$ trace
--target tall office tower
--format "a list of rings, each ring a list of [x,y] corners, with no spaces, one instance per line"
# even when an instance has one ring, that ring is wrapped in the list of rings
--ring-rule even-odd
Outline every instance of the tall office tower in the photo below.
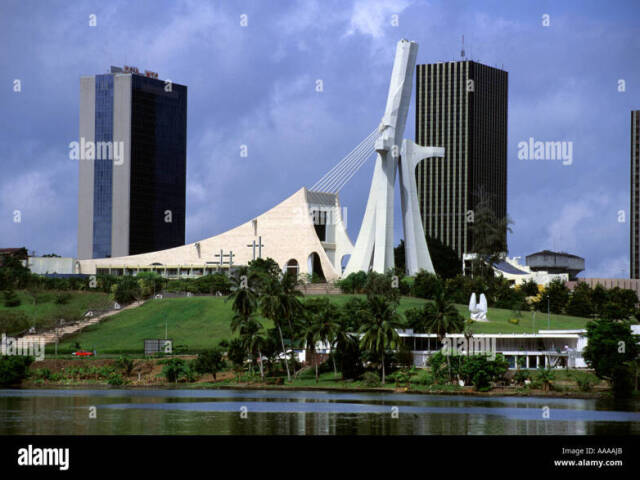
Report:
[[[636,279],[640,278],[640,213],[639,209],[640,205],[640,175],[639,171],[640,167],[640,110],[631,111],[631,160],[630,164],[631,176],[631,186],[630,191],[631,195],[630,206],[631,225],[630,232],[630,278]]]
[[[473,211],[481,195],[489,200],[491,207],[499,219],[507,215],[507,130],[508,72],[468,60],[454,62],[417,65],[416,123],[416,144],[445,147],[445,157],[425,159],[417,166],[416,175],[420,209],[425,233],[451,247],[461,256],[465,253],[473,253],[473,237],[470,229]]]
[[[158,79],[156,73],[147,71],[141,75],[135,67],[111,67],[111,73],[81,77],[79,161],[78,249],[78,259],[114,257],[149,252],[183,245],[185,240],[186,134],[187,87]]]

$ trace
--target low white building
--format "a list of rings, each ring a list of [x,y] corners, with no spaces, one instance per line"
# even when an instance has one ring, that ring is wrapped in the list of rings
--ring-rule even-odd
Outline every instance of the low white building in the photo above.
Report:
[[[569,279],[569,274],[550,273],[546,271],[533,271],[529,266],[519,263],[519,257],[510,258],[505,256],[501,261],[493,265],[493,269],[496,276],[500,275],[517,285],[532,280],[539,285],[545,286],[555,280],[559,280],[566,283]],[[463,254],[463,274],[468,273],[471,262],[478,256],[475,254]]]
[[[493,354],[501,354],[505,356],[511,368],[516,368],[518,360],[522,362],[522,368],[534,369],[539,367],[556,368],[588,368],[582,355],[587,342],[585,330],[541,330],[537,333],[512,333],[474,334],[469,340],[462,334],[447,334],[444,340],[440,342],[435,334],[423,333],[413,333],[410,329],[399,332],[401,338],[404,344],[411,349],[414,360],[414,365],[418,367],[426,367],[428,363],[428,358],[443,348],[454,348],[456,354],[462,355],[478,353]]]
[[[35,257],[29,256],[26,265],[29,270],[34,274],[44,275],[47,274],[74,274],[75,259],[70,257]]]

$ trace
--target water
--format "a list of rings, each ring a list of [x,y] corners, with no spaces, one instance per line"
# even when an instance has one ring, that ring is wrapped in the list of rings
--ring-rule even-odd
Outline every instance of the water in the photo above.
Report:
[[[353,393],[259,390],[106,389],[0,389],[0,434],[51,434],[90,435],[94,434],[191,435],[205,434],[226,435],[340,435],[344,434],[385,435],[484,435],[617,435],[640,434],[640,402],[616,403],[610,400],[593,400],[525,397],[489,397],[379,393]],[[95,407],[96,418],[90,419],[90,407]],[[543,418],[546,406],[550,418]]]

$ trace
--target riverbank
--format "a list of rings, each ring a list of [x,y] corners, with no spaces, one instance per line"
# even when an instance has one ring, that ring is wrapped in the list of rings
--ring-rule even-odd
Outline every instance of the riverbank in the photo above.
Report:
[[[326,372],[321,374],[317,383],[311,369],[288,383],[284,377],[267,377],[264,382],[257,376],[230,370],[219,372],[214,379],[211,374],[200,375],[193,381],[167,382],[162,372],[164,365],[161,359],[134,359],[128,370],[123,368],[117,359],[46,359],[31,366],[28,378],[21,383],[21,388],[49,388],[70,387],[77,388],[94,387],[134,388],[220,389],[353,392],[398,393],[438,395],[541,397],[587,399],[609,398],[611,394],[606,382],[596,381],[588,391],[581,391],[577,381],[577,377],[592,376],[589,372],[565,370],[559,370],[547,390],[530,385],[498,385],[487,391],[476,391],[474,387],[448,384],[421,384],[413,382],[390,382],[385,385],[371,385],[361,380],[342,380],[340,373]],[[194,356],[183,356],[183,360],[192,360]]]

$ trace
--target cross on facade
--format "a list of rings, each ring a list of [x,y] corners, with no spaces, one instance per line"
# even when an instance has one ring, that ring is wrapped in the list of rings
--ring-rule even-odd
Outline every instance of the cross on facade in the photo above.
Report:
[[[261,240],[261,236],[258,237],[258,241],[256,244],[255,238],[252,242],[252,243],[247,245],[247,247],[251,247],[253,249],[252,251],[253,255],[253,260],[256,260],[256,246],[258,249],[258,258],[262,258],[262,248],[264,245]]]
[[[218,262],[219,267],[220,269],[223,265],[228,264],[230,269],[232,267],[233,263],[233,258],[235,255],[231,249],[229,253],[225,254],[222,248],[219,253],[214,255],[215,257],[219,257]],[[224,261],[225,257],[227,257],[229,261]]]

